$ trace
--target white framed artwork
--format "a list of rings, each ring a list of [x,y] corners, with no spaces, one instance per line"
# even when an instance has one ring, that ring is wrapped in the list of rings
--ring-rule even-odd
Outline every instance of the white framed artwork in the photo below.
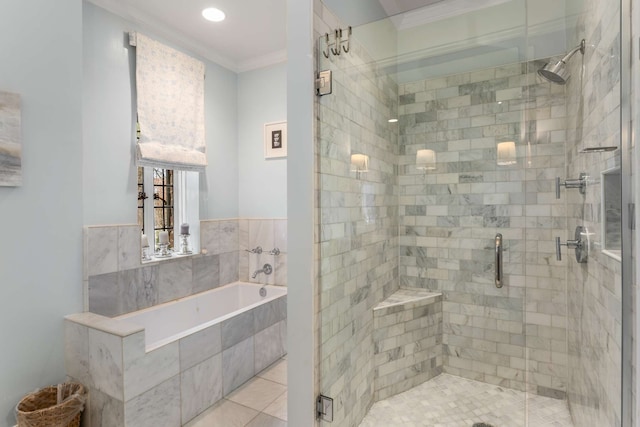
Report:
[[[265,159],[278,158],[283,158],[287,157],[287,122],[274,122],[264,124],[264,151]]]
[[[22,185],[22,172],[21,165],[22,161],[21,126],[21,106],[20,95],[4,91],[0,91],[0,186],[18,186]]]

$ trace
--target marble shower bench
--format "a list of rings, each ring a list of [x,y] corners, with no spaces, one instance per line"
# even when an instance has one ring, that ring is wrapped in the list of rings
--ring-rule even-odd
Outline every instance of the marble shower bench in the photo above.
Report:
[[[374,324],[373,336],[375,369],[374,384],[374,400],[378,401],[410,389],[442,373],[442,319],[442,294],[416,288],[402,288],[373,308]]]

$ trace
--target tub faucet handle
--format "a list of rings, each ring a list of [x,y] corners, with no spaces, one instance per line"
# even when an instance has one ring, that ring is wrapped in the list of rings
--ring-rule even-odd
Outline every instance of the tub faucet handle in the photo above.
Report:
[[[273,269],[271,265],[267,263],[265,264],[264,265],[262,269],[260,269],[256,270],[252,275],[251,278],[254,279],[256,278],[258,274],[263,273],[266,275],[270,275],[273,271]]]
[[[271,254],[269,255],[274,255],[276,256],[280,254],[282,252],[279,250],[280,249],[276,247],[267,253]]]
[[[255,248],[251,249],[246,249],[244,250],[248,252],[251,253],[261,254],[263,251],[260,245]]]

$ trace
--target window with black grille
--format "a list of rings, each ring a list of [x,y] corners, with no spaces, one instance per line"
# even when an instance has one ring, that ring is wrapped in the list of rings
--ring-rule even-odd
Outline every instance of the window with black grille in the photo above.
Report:
[[[145,192],[144,185],[144,168],[138,166],[137,171],[137,187],[138,195],[137,218],[137,222],[143,234],[145,233],[144,226],[145,228],[145,201],[147,197]]]
[[[169,236],[169,247],[174,248],[174,170],[163,169],[153,168],[154,214],[154,233],[157,237],[160,231],[167,231]]]

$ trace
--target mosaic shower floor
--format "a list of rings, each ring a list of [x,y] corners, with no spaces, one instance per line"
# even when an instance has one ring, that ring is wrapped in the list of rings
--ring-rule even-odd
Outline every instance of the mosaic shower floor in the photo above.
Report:
[[[375,403],[359,427],[472,427],[474,423],[485,423],[497,427],[574,427],[565,401],[534,395],[527,396],[524,392],[504,388],[446,374],[442,374],[437,377],[403,393]],[[528,420],[524,420],[526,412]]]

